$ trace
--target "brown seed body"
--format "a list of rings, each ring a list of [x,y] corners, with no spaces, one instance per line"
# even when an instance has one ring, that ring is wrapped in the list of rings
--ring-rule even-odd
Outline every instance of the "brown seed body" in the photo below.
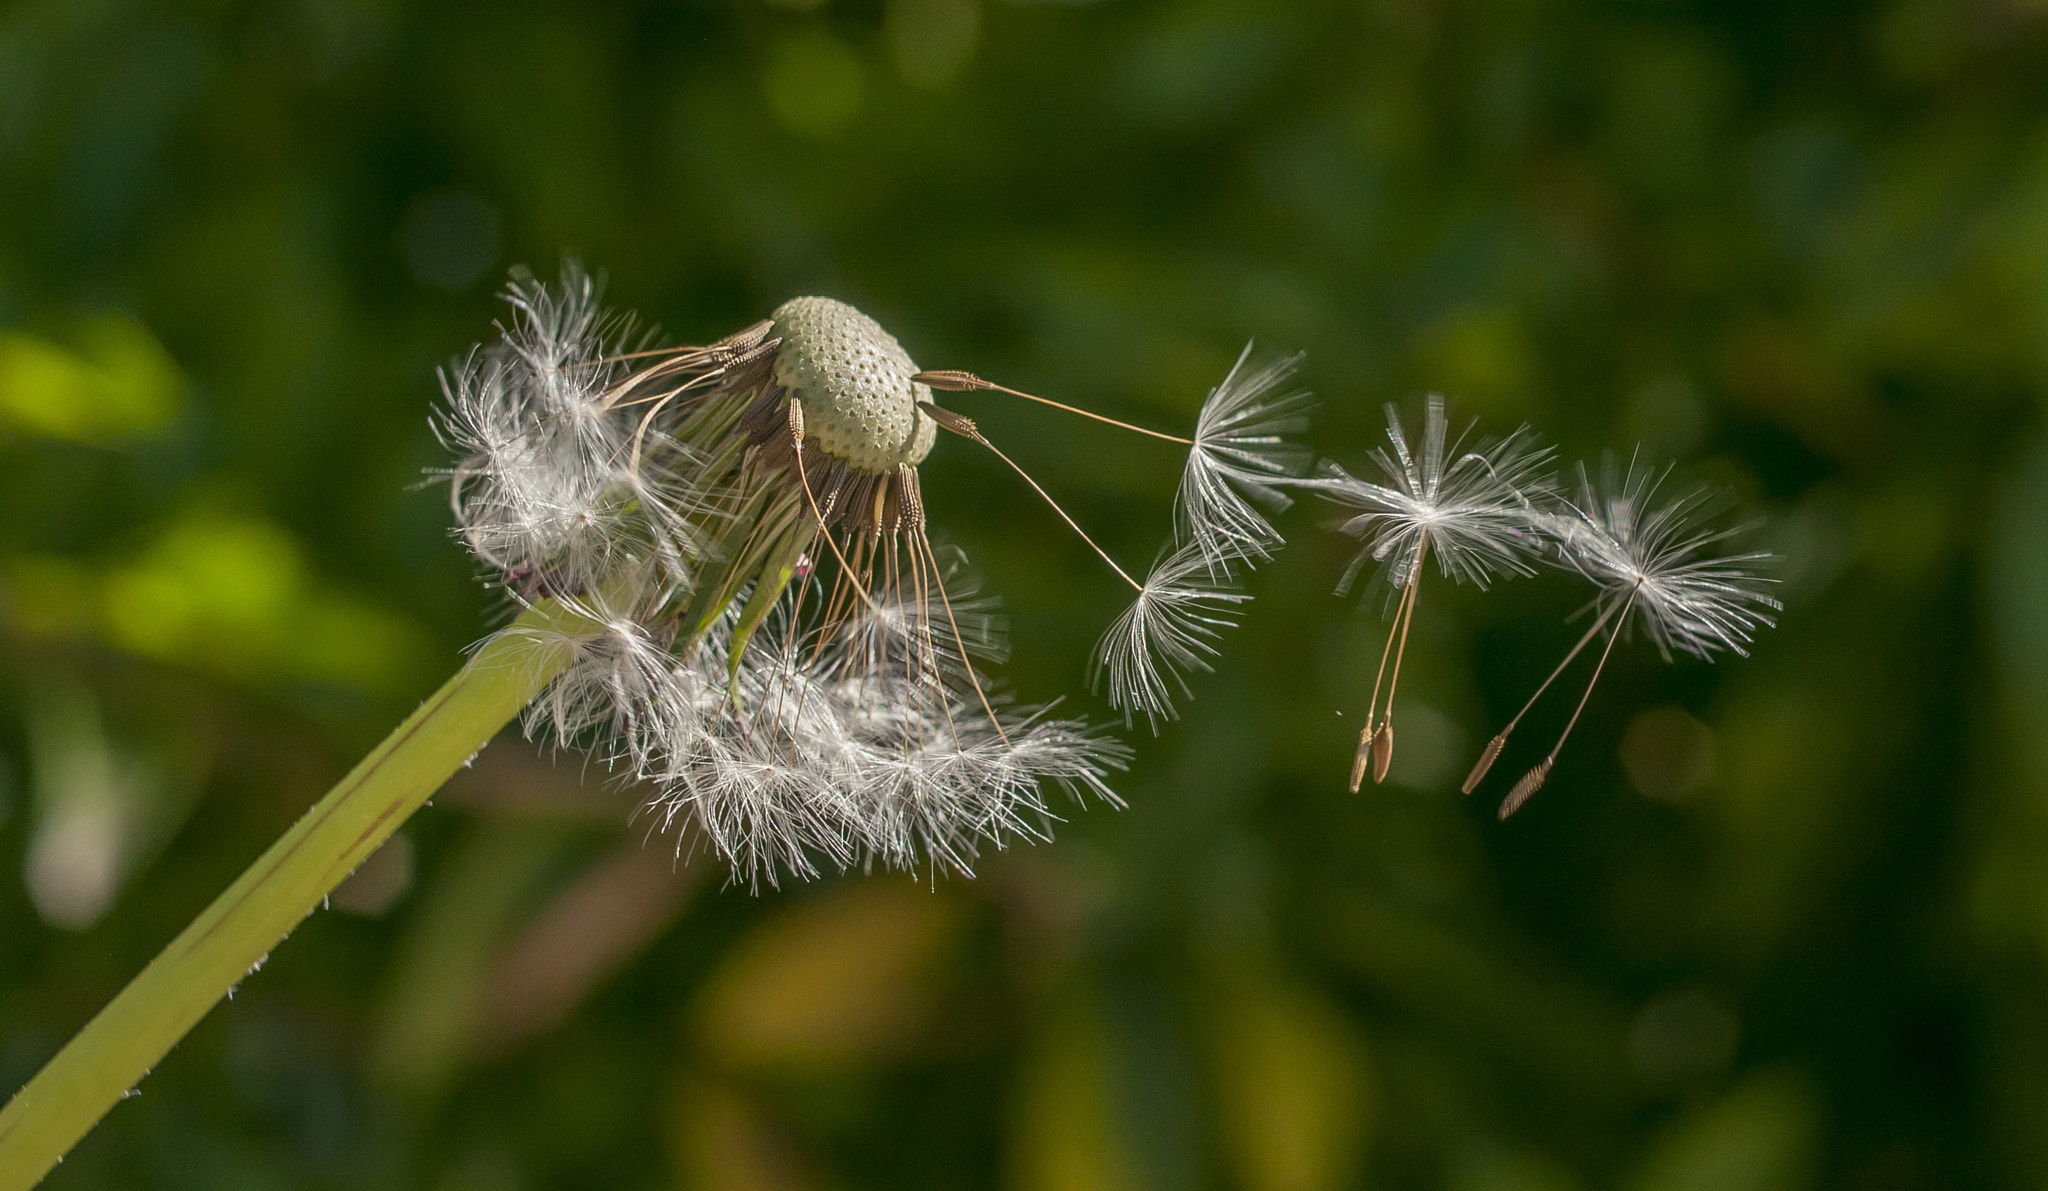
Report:
[[[1361,731],[1359,743],[1351,772],[1349,788],[1352,793],[1357,793],[1361,788],[1370,760],[1374,734],[1370,726]]]
[[[964,370],[939,369],[922,371],[913,375],[912,380],[940,390],[957,392],[989,390],[997,387],[992,383]]]
[[[1460,789],[1463,793],[1469,795],[1486,776],[1504,746],[1507,737],[1505,731],[1490,741]]]
[[[1393,731],[1390,719],[1383,722],[1373,739],[1372,750],[1372,762],[1373,779],[1376,785],[1384,781],[1390,766],[1393,743]]]
[[[1535,793],[1540,789],[1546,780],[1554,762],[1553,758],[1547,758],[1517,782],[1499,808],[1499,819],[1504,820],[1515,812]]]

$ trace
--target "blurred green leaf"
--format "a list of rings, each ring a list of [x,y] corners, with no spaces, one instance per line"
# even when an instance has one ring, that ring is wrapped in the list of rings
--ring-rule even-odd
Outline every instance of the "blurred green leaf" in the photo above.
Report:
[[[1779,1073],[1754,1076],[1719,1100],[1683,1116],[1655,1143],[1628,1184],[1631,1191],[1795,1191],[1813,1185],[1815,1110],[1808,1093],[1796,1077]]]
[[[897,878],[847,884],[790,909],[738,946],[706,989],[695,1021],[705,1049],[726,1063],[741,1066],[829,1065],[884,1059],[901,1053],[927,1025],[936,1000],[937,966],[958,930],[958,910],[946,900]]]
[[[0,331],[0,429],[10,427],[24,433],[94,445],[156,434],[180,412],[190,382],[146,326],[125,316],[105,315],[81,322],[66,344],[18,331]]]
[[[1240,1182],[1249,1191],[1324,1191],[1348,1186],[1374,1122],[1361,1045],[1341,1011],[1311,992],[1269,977],[1241,980],[1218,1000],[1213,1027],[1222,1133]]]
[[[264,518],[207,511],[201,508],[176,519],[132,559],[97,570],[65,559],[28,555],[4,560],[8,612],[21,631],[56,636],[99,631],[110,644],[141,656],[244,679],[264,678],[331,683],[382,692],[406,689],[422,673],[427,645],[417,626],[346,591],[326,587],[308,572],[300,543],[282,527]]]
[[[1009,1133],[1009,1183],[1021,1191],[1141,1191],[1145,1185],[1129,1140],[1123,1133],[1102,1021],[1079,1000],[1050,1016],[1018,1071]]]

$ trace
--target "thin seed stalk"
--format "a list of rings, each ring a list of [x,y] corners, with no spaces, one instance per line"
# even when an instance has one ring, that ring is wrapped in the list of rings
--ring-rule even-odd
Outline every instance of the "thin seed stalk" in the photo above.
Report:
[[[0,1110],[0,1191],[28,1191],[226,995],[447,780],[568,665],[574,651],[571,639],[595,632],[596,625],[548,600],[534,606],[486,644],[221,894]]]

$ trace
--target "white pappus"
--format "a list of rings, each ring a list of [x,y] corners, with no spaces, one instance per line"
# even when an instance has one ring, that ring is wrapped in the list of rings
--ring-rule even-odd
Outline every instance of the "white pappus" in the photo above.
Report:
[[[1391,590],[1398,595],[1351,773],[1351,789],[1359,789],[1369,768],[1375,782],[1384,780],[1392,758],[1394,700],[1425,566],[1433,554],[1439,572],[1452,581],[1486,587],[1495,577],[1531,574],[1546,542],[1539,530],[1541,504],[1555,491],[1549,469],[1552,454],[1525,425],[1503,439],[1483,439],[1465,448],[1471,428],[1451,440],[1444,398],[1431,394],[1426,404],[1420,450],[1413,450],[1396,408],[1388,405],[1386,443],[1371,453],[1386,482],[1359,479],[1330,463],[1312,484],[1328,499],[1355,512],[1337,527],[1364,542],[1340,581],[1339,592],[1347,591],[1368,562],[1378,564]]]
[[[859,311],[828,298],[793,298],[763,321],[707,346],[655,347],[600,305],[600,284],[572,264],[554,287],[515,271],[499,338],[448,369],[437,430],[459,458],[448,474],[459,536],[516,602],[555,601],[582,619],[555,640],[573,659],[527,711],[527,730],[583,747],[652,787],[653,821],[713,850],[751,887],[836,866],[970,871],[982,847],[1045,837],[1056,815],[1043,790],[1118,803],[1107,779],[1129,756],[1124,746],[1083,723],[1013,702],[984,675],[981,661],[1002,648],[997,626],[930,542],[918,469],[941,429],[1002,453],[965,417],[934,402],[932,389],[999,389],[966,373],[921,373],[893,337]],[[1150,715],[1166,703],[1155,677],[1202,663],[1218,618],[1199,607],[1232,607],[1243,596],[1214,589],[1234,559],[1266,556],[1279,539],[1243,498],[1275,503],[1276,482],[1306,458],[1282,436],[1297,421],[1299,397],[1269,398],[1293,364],[1246,370],[1244,359],[1205,404],[1188,471],[1177,511],[1204,580],[1179,563],[1161,570],[1136,653],[1125,655],[1132,691]]]

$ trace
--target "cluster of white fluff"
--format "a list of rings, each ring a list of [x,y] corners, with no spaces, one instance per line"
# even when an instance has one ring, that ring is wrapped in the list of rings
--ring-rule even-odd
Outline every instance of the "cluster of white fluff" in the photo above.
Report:
[[[1702,552],[1742,530],[1702,528],[1701,523],[1722,500],[1706,490],[1688,491],[1651,507],[1669,471],[1632,464],[1623,472],[1610,459],[1597,486],[1580,463],[1576,495],[1563,495],[1551,467],[1553,453],[1525,426],[1503,439],[1483,439],[1469,447],[1450,439],[1443,398],[1433,395],[1426,406],[1421,451],[1412,452],[1395,408],[1388,406],[1388,444],[1372,454],[1385,476],[1384,483],[1355,478],[1330,463],[1310,484],[1335,503],[1357,510],[1338,528],[1365,541],[1339,588],[1346,591],[1364,565],[1375,563],[1392,591],[1406,590],[1430,557],[1446,578],[1484,588],[1495,578],[1533,574],[1535,564],[1548,563],[1594,582],[1602,611],[1633,601],[1628,618],[1658,645],[1707,657],[1720,648],[1744,654],[1757,628],[1771,624],[1779,603],[1768,595],[1770,580],[1758,572],[1772,557],[1764,552],[1702,558]]]
[[[1237,610],[1250,597],[1237,586],[1243,570],[1269,559],[1282,540],[1264,510],[1279,513],[1292,502],[1285,489],[1298,484],[1313,456],[1294,436],[1307,428],[1311,394],[1289,386],[1302,357],[1298,354],[1256,362],[1249,343],[1223,381],[1210,391],[1201,408],[1176,500],[1174,541],[1160,553],[1131,604],[1098,642],[1093,671],[1112,706],[1123,712],[1127,723],[1141,713],[1156,733],[1161,722],[1176,717],[1175,694],[1190,695],[1187,675],[1210,668],[1220,630],[1235,624]]]
[[[1722,649],[1745,657],[1757,629],[1771,625],[1780,604],[1765,592],[1770,580],[1757,573],[1774,558],[1766,552],[1711,556],[1704,551],[1743,532],[1742,526],[1716,528],[1702,524],[1726,499],[1706,489],[1687,490],[1655,503],[1671,468],[1648,467],[1633,459],[1625,470],[1611,457],[1604,461],[1602,479],[1596,486],[1583,463],[1578,465],[1576,495],[1556,500],[1555,511],[1542,522],[1555,541],[1557,558],[1598,587],[1606,607],[1634,600],[1634,620],[1668,660],[1673,649],[1707,660]]]
[[[820,863],[841,869],[878,863],[908,870],[933,865],[970,875],[981,846],[1045,837],[1056,815],[1041,796],[1041,783],[1121,805],[1105,779],[1127,759],[1125,748],[1076,724],[960,691],[965,661],[906,627],[914,619],[885,606],[826,638],[785,624],[770,627],[729,671],[730,615],[685,660],[672,654],[669,643],[628,616],[612,618],[598,635],[561,638],[576,660],[526,714],[528,731],[606,751],[605,758],[655,787],[648,807],[658,827],[704,843],[731,865],[736,879],[753,886],[818,875]]]
[[[1177,539],[1195,547],[1209,568],[1222,571],[1239,561],[1266,561],[1281,543],[1281,536],[1255,504],[1277,514],[1292,503],[1285,489],[1307,470],[1312,458],[1309,448],[1296,437],[1307,429],[1312,398],[1308,391],[1288,387],[1303,358],[1299,353],[1253,363],[1254,346],[1248,343],[1229,373],[1210,393],[1202,406],[1176,501]]]
[[[1368,542],[1345,572],[1338,590],[1347,591],[1367,562],[1380,564],[1392,589],[1404,590],[1413,582],[1428,550],[1445,576],[1485,588],[1495,575],[1532,574],[1531,562],[1541,555],[1545,539],[1536,530],[1541,505],[1556,491],[1547,471],[1552,451],[1539,445],[1526,426],[1502,440],[1486,440],[1465,451],[1463,439],[1450,441],[1443,398],[1432,395],[1427,404],[1421,451],[1412,451],[1394,406],[1387,407],[1387,444],[1371,454],[1388,481],[1383,484],[1352,477],[1333,463],[1325,464],[1318,484],[1332,500],[1361,510],[1339,528]]]
[[[583,590],[613,577],[623,564],[680,566],[697,547],[686,516],[699,502],[687,475],[693,452],[653,427],[641,436],[632,410],[614,400],[629,362],[619,358],[634,341],[632,323],[601,308],[599,281],[571,266],[558,286],[545,286],[523,269],[515,270],[504,295],[513,315],[496,342],[477,348],[441,375],[445,402],[435,421],[436,432],[459,460],[451,472],[451,505],[464,540],[480,561],[516,581],[539,575],[564,588]]]
[[[1195,542],[1168,549],[1150,571],[1136,599],[1107,630],[1096,648],[1095,677],[1103,684],[1113,705],[1125,711],[1128,720],[1133,711],[1145,713],[1156,734],[1160,720],[1175,716],[1174,691],[1189,695],[1186,676],[1192,670],[1207,670],[1217,652],[1216,639],[1222,629],[1235,625],[1235,609],[1251,597],[1235,586],[1229,569],[1214,566]]]
[[[517,272],[505,295],[514,312],[495,343],[477,349],[443,375],[446,398],[436,429],[460,458],[449,474],[458,532],[492,577],[523,604],[551,597],[582,621],[574,629],[508,629],[548,637],[573,659],[527,710],[527,732],[588,749],[618,772],[652,784],[648,812],[684,846],[707,845],[749,886],[869,864],[970,873],[981,846],[1044,837],[1055,817],[1042,788],[1118,803],[1106,776],[1126,762],[1125,747],[1077,722],[1008,703],[973,667],[1001,649],[1000,632],[983,602],[944,594],[897,599],[897,585],[869,591],[829,613],[815,574],[822,541],[756,634],[731,656],[747,587],[735,592],[707,630],[686,637],[679,618],[699,571],[718,561],[706,546],[747,513],[730,417],[710,405],[756,400],[720,387],[719,361],[747,357],[731,345],[637,354],[628,323],[602,311],[599,283],[571,265],[556,287]],[[933,583],[941,564],[916,530]]]
[[[1639,627],[1668,661],[1674,648],[1709,660],[1720,650],[1745,655],[1757,629],[1772,624],[1780,603],[1769,595],[1768,553],[1711,556],[1709,549],[1741,531],[1704,525],[1723,498],[1699,490],[1656,501],[1669,469],[1645,468],[1633,460],[1624,473],[1610,457],[1597,486],[1579,464],[1576,494],[1564,496],[1550,468],[1551,454],[1525,427],[1504,439],[1481,439],[1469,449],[1450,439],[1443,400],[1432,396],[1426,408],[1421,451],[1413,451],[1396,412],[1389,406],[1387,446],[1373,453],[1386,482],[1361,481],[1330,464],[1313,484],[1328,498],[1355,511],[1339,528],[1364,540],[1340,590],[1369,562],[1377,564],[1394,598],[1395,622],[1381,659],[1381,678],[1394,660],[1382,719],[1378,676],[1350,783],[1355,791],[1369,768],[1376,781],[1386,776],[1392,752],[1394,691],[1421,580],[1431,554],[1444,577],[1484,587],[1495,577],[1530,574],[1542,562],[1581,576],[1595,585],[1592,624],[1504,729],[1489,742],[1462,787],[1472,793],[1498,759],[1516,725],[1580,653],[1606,632],[1591,678],[1551,752],[1515,784],[1498,809],[1505,819],[1542,787],[1617,642]]]

